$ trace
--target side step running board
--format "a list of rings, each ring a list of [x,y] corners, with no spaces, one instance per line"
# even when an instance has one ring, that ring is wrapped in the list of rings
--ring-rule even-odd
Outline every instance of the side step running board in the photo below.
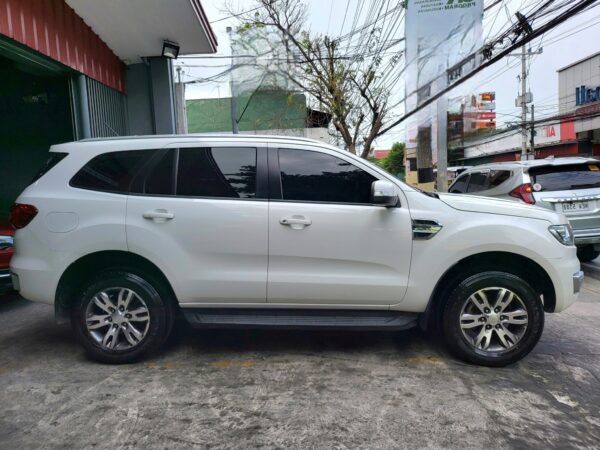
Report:
[[[387,311],[353,310],[312,310],[290,309],[235,309],[221,308],[217,309],[207,308],[182,308],[183,313],[186,319],[193,327],[200,328],[268,328],[291,329],[353,329],[368,330],[375,329],[398,330],[410,329],[417,325],[418,314]]]

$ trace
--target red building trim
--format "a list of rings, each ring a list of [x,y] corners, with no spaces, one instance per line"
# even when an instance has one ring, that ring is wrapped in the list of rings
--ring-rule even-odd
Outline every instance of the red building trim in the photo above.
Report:
[[[575,123],[572,119],[567,121],[561,121],[560,125],[560,129],[561,135],[560,137],[562,142],[571,141],[576,139],[575,127]]]
[[[374,150],[373,153],[374,158],[377,160],[381,160],[387,157],[391,150]]]
[[[502,154],[494,155],[493,160],[493,162],[505,162],[516,161],[520,159],[520,152],[509,152],[511,153],[506,153]]]
[[[0,33],[65,65],[121,92],[126,90],[126,81],[125,65],[76,13],[62,0],[3,0],[0,9]]]

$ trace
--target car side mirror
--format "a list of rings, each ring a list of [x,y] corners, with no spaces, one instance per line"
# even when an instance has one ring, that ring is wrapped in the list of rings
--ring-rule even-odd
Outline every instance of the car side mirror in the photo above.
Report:
[[[388,181],[381,180],[377,180],[372,183],[371,200],[372,204],[380,206],[389,207],[393,207],[397,206],[399,202],[398,189],[396,185]]]

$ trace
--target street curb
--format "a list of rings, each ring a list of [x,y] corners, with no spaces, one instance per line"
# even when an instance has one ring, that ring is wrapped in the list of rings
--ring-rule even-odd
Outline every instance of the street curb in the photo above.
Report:
[[[582,270],[584,271],[585,275],[595,279],[600,280],[600,267],[597,267],[588,263],[582,263],[581,266]]]

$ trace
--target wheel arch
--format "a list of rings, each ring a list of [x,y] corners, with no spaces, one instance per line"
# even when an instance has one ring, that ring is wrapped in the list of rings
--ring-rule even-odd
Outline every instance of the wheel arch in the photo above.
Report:
[[[466,277],[486,271],[502,271],[518,276],[528,282],[539,295],[543,297],[545,312],[553,312],[556,305],[556,290],[553,282],[543,267],[530,258],[515,253],[494,251],[480,253],[468,256],[457,262],[447,270],[437,283],[432,293],[425,312],[421,319],[421,327],[425,329],[437,329],[440,322],[442,307],[445,300],[459,283]]]
[[[177,300],[171,284],[162,271],[148,259],[134,253],[125,251],[112,250],[91,253],[81,257],[69,265],[62,275],[58,283],[55,295],[55,314],[57,322],[62,323],[69,321],[71,308],[77,304],[77,293],[81,291],[85,283],[89,282],[98,272],[108,269],[128,269],[139,275],[144,275],[158,282],[165,290],[173,307],[177,307]]]

